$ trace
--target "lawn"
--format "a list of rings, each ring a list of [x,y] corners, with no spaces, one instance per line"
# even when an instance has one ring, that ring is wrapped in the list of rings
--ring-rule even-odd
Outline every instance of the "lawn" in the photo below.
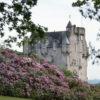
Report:
[[[0,96],[0,100],[32,100],[30,99],[20,98],[12,97]]]

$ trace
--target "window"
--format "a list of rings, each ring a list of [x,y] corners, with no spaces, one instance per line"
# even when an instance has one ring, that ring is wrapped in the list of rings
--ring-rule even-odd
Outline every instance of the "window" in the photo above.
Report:
[[[80,40],[83,40],[83,35],[81,35],[80,38]]]
[[[56,43],[54,41],[53,45],[53,49],[55,52],[56,48]]]
[[[75,53],[77,50],[77,44],[75,42]]]

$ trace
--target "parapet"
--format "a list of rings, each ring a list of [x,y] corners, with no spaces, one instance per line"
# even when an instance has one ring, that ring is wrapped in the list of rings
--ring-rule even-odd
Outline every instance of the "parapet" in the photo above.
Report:
[[[81,35],[85,35],[85,28],[81,27],[75,27],[73,31],[76,33],[74,34]]]

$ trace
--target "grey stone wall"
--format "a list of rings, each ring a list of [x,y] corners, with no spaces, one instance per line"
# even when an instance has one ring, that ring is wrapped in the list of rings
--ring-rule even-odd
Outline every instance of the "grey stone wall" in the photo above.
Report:
[[[35,47],[31,47],[27,44],[24,45],[23,48],[24,53],[28,53],[33,51],[38,54],[39,57],[45,59],[50,63],[54,64],[61,68],[66,68],[74,72],[76,72],[76,73],[79,77],[81,79],[84,81],[87,81],[87,65],[88,51],[86,42],[85,37],[85,29],[81,27],[76,27],[75,25],[71,25],[71,22],[69,22],[66,28],[66,31],[52,32],[48,32],[47,34],[47,38],[45,40],[41,41],[40,41],[35,45],[33,46]]]

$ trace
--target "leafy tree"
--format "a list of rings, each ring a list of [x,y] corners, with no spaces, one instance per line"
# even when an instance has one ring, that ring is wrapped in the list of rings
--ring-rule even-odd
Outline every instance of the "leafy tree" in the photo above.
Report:
[[[86,18],[87,17],[89,17],[91,19],[97,19],[95,20],[100,21],[100,0],[75,0],[77,1],[72,4],[74,7],[79,7],[80,9],[81,14]]]
[[[75,7],[79,7],[79,11],[81,12],[82,16],[84,16],[86,18],[94,19],[100,22],[100,0],[75,0],[77,1],[73,3],[72,6]],[[98,63],[100,59],[100,49],[96,50],[95,47],[93,47],[90,43],[90,53],[92,58],[95,58],[93,60],[93,64]],[[98,36],[99,39],[100,37],[100,33],[96,35]]]
[[[11,44],[9,43],[16,42],[19,44],[20,47],[27,39],[29,42],[30,43],[34,43],[38,40],[43,38],[47,29],[45,27],[38,25],[37,25],[33,22],[32,21],[31,16],[32,18],[32,14],[31,9],[37,4],[37,0],[11,0],[7,3],[8,2],[4,2],[7,0],[2,0],[2,3],[0,0],[0,35],[1,37],[6,36],[4,35],[8,33],[5,33],[4,28],[5,30],[5,26],[7,26],[9,30],[10,31],[14,31],[15,29],[16,33],[15,31],[15,36],[13,36],[10,34],[9,38],[4,41],[8,46],[11,46]],[[16,41],[19,39],[21,39],[21,42]],[[27,35],[30,34],[30,37]]]

